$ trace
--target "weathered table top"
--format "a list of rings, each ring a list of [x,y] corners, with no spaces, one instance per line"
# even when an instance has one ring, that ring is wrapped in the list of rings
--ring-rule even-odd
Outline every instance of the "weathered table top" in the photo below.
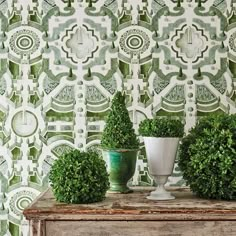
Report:
[[[161,201],[154,201],[146,199],[146,197],[153,188],[134,188],[134,192],[130,194],[108,194],[105,200],[99,203],[87,204],[68,204],[56,202],[50,189],[49,189],[38,197],[29,207],[24,210],[24,214],[28,220],[34,220],[104,220],[172,220],[191,220],[236,220],[236,201],[224,201],[200,199],[192,194],[188,188],[168,188],[176,198],[175,200]]]

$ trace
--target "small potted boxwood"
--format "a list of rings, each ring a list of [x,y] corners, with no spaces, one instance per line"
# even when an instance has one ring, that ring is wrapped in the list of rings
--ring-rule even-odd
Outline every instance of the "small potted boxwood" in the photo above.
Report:
[[[108,190],[109,186],[108,174],[106,170],[106,165],[103,159],[96,153],[91,151],[87,152],[83,152],[78,150],[73,150],[72,152],[66,153],[58,158],[53,164],[49,174],[49,179],[51,184],[52,190],[57,201],[61,202],[70,203],[90,203],[102,201],[105,197],[106,191]]]
[[[213,115],[201,118],[193,129],[190,130],[189,134],[182,139],[179,151],[179,166],[183,174],[183,177],[194,193],[199,196],[205,198],[229,200],[236,199],[236,115],[220,114],[222,115]]]
[[[162,117],[158,118],[150,119],[146,119],[141,122],[139,126],[139,133],[143,136],[149,168],[149,172],[153,177],[157,185],[156,190],[152,192],[147,198],[153,200],[162,200],[175,199],[170,193],[165,190],[164,186],[167,181],[168,177],[172,174],[180,137],[183,137],[184,133],[184,124],[179,120]]]
[[[101,140],[101,144],[103,156],[106,161],[109,175],[110,187],[109,192],[118,193],[126,193],[133,192],[127,187],[127,183],[133,176],[135,171],[138,148],[139,148],[139,142],[133,128],[133,123],[131,122],[125,102],[125,96],[119,91],[113,96],[111,107],[107,118],[105,127],[102,136]]]

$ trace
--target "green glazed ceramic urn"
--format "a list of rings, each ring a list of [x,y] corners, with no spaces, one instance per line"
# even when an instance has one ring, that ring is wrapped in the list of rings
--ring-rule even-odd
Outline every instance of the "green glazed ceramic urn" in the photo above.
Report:
[[[103,157],[107,164],[107,170],[109,174],[109,178],[110,186],[109,192],[120,193],[128,193],[132,192],[132,190],[128,188],[127,183],[133,176],[135,172],[137,155],[138,150],[134,149],[135,150],[103,150]]]

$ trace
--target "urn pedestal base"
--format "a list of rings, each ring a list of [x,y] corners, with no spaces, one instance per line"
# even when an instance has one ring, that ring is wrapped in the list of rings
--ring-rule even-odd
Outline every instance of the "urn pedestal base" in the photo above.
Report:
[[[164,176],[152,175],[154,179],[157,184],[157,186],[156,190],[151,192],[149,196],[147,196],[147,199],[152,200],[171,200],[176,198],[170,194],[172,193],[166,191],[164,186],[166,183],[168,179],[169,175]]]

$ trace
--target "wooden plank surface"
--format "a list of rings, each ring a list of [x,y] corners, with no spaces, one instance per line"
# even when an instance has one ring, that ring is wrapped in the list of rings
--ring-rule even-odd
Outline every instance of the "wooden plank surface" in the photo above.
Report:
[[[87,204],[65,204],[56,202],[50,189],[38,198],[31,206],[24,210],[24,214],[27,219],[37,219],[84,220],[163,220],[184,220],[236,220],[236,201],[224,201],[200,199],[193,195],[188,188],[170,188],[170,189],[177,199],[166,201],[153,201],[146,199],[151,189],[149,188],[134,188],[134,193],[130,194],[108,194],[105,200],[99,203]]]
[[[82,221],[78,222],[74,221],[46,221],[46,236],[54,236],[52,235],[61,236],[127,236],[236,236],[236,222],[231,222],[227,221],[223,222],[213,221],[198,221],[194,222],[186,221],[188,222],[183,221],[159,222],[148,221],[144,222],[124,221],[110,221],[104,222],[100,221],[95,223],[94,221]]]

